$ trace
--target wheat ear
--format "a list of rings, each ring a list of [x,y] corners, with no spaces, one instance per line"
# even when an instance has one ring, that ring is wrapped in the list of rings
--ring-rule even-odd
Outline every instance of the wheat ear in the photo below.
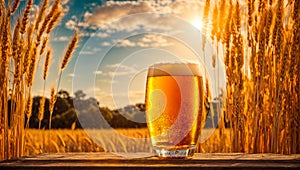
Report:
[[[11,14],[14,14],[18,7],[19,7],[20,1],[21,0],[15,0],[13,6],[12,4]]]
[[[41,99],[40,98],[39,109],[38,117],[39,123],[39,130],[41,127],[41,121],[43,120],[44,116],[44,110],[45,102],[45,98],[43,95]]]
[[[48,0],[44,0],[41,8],[39,12],[38,17],[35,23],[35,29],[38,30],[39,29],[39,25],[42,20],[42,19],[44,16],[45,15],[48,3]]]
[[[49,108],[50,115],[49,120],[49,131],[51,129],[52,117],[52,115],[53,113],[56,100],[55,90],[53,86],[51,89],[50,101]]]
[[[28,0],[27,5],[23,14],[22,20],[22,24],[20,32],[22,33],[20,34],[24,34],[26,29],[27,24],[29,17],[30,9],[32,8],[33,0]]]
[[[64,56],[61,66],[61,70],[65,69],[65,68],[69,61],[75,49],[75,48],[77,45],[79,37],[77,33],[78,32],[76,32],[68,46],[67,50]]]
[[[30,93],[26,103],[25,114],[27,118],[26,127],[27,128],[29,128],[29,124],[31,116],[32,110],[32,100],[31,95]]]
[[[51,54],[52,52],[50,48],[49,48],[47,52],[45,61],[44,66],[43,79],[46,80],[49,67]]]
[[[39,55],[41,56],[44,52],[48,42],[49,37],[48,39],[48,34],[46,37],[45,35],[44,41],[43,39],[42,45],[40,49]]]
[[[49,34],[52,30],[62,14],[62,11],[60,10],[58,10],[54,15],[50,22],[46,31],[47,34]]]

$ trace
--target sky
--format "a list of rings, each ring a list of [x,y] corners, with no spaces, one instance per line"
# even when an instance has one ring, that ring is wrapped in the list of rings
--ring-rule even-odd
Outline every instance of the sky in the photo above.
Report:
[[[217,96],[219,92],[218,87],[224,88],[225,84],[225,74],[223,62],[218,62],[215,68],[212,67],[212,56],[216,54],[216,49],[212,48],[212,43],[208,38],[203,52],[202,49],[202,25],[201,17],[203,12],[204,0],[140,0],[134,1],[124,0],[116,0],[112,1],[102,0],[62,0],[63,7],[65,16],[61,19],[58,27],[53,30],[49,44],[53,50],[53,54],[49,74],[46,85],[46,95],[48,95],[51,87],[57,85],[59,65],[64,54],[64,50],[75,31],[78,31],[80,35],[80,41],[72,58],[67,67],[63,72],[62,79],[59,89],[68,90],[71,95],[78,90],[82,90],[86,93],[88,97],[94,97],[100,102],[100,106],[112,108],[119,108],[131,104],[140,103],[144,102],[147,69],[151,64],[166,62],[172,63],[177,62],[196,62],[206,69],[206,74],[210,79],[213,96]],[[44,57],[42,57],[39,62],[36,73],[34,86],[32,90],[35,95],[42,95],[43,87],[42,73]],[[39,9],[40,0],[36,0],[33,12]],[[220,61],[222,60],[222,56],[218,56]],[[25,1],[20,2],[24,5]]]

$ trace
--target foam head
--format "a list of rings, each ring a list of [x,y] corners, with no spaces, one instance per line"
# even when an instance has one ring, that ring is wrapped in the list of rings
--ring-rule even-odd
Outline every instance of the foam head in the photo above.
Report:
[[[203,76],[203,72],[204,73],[199,64],[191,63],[161,63],[159,64],[155,64],[149,67],[148,72],[148,77],[159,76],[170,76],[168,75],[175,76],[185,76],[190,75],[199,76]]]

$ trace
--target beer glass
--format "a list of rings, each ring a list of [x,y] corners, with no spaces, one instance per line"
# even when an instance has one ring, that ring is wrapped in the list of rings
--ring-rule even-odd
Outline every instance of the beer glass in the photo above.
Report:
[[[194,154],[201,127],[201,123],[204,119],[204,93],[203,72],[198,64],[190,63],[165,63],[161,64],[154,64],[148,68],[145,103],[146,103],[146,116],[147,124],[150,134],[153,150],[155,155],[161,158],[190,158]]]

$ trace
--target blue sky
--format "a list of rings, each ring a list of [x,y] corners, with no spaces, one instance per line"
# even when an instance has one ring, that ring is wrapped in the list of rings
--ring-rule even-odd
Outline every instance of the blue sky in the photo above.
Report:
[[[144,94],[145,88],[147,67],[154,63],[161,62],[169,62],[190,61],[205,64],[212,83],[212,88],[215,89],[218,84],[221,88],[225,83],[223,78],[215,79],[217,74],[224,75],[222,63],[218,65],[220,67],[212,68],[211,59],[215,49],[213,49],[208,42],[204,53],[201,49],[201,18],[203,5],[203,1],[195,0],[186,1],[180,0],[159,0],[119,1],[93,0],[62,0],[65,16],[61,20],[58,27],[53,31],[50,45],[54,51],[50,70],[46,88],[47,94],[52,85],[56,85],[58,77],[57,72],[66,47],[76,29],[80,33],[81,39],[78,47],[68,66],[64,71],[60,88],[69,91],[71,94],[80,89],[84,91],[89,96],[94,97],[99,101],[101,106],[107,106],[111,108],[116,108],[139,102],[144,102]],[[38,66],[33,91],[35,95],[42,95],[43,84],[42,75],[44,57],[42,57]],[[33,9],[38,10],[37,4]],[[39,5],[39,0],[34,2]]]

